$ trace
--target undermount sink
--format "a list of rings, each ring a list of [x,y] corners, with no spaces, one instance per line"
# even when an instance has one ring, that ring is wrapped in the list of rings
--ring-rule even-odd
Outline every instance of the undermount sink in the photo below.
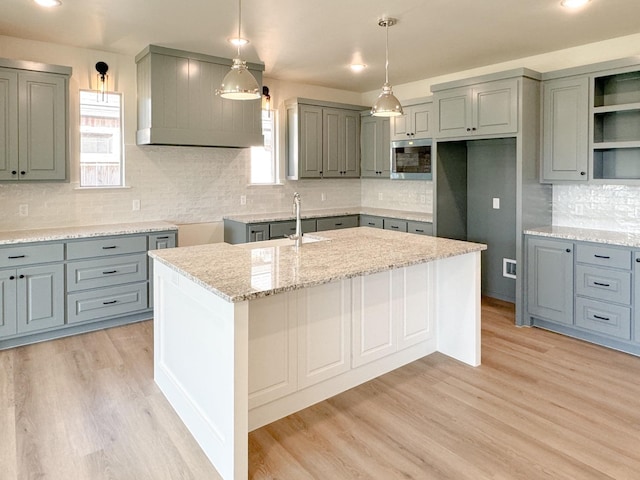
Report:
[[[241,244],[236,244],[235,246],[248,249],[266,248],[268,247],[295,246],[295,240],[288,238],[279,238],[281,239],[276,239],[257,242],[252,242]],[[302,244],[314,243],[322,241],[328,240],[328,238],[312,235],[307,234],[302,236]]]

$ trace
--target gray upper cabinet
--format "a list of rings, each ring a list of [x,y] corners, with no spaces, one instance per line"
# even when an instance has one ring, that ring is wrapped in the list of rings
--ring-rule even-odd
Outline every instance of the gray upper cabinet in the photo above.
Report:
[[[72,70],[67,67],[44,65],[18,61],[0,60],[0,180],[44,181],[67,180],[68,120],[68,79]]]
[[[399,140],[431,138],[433,136],[432,121],[432,101],[413,105],[403,106],[404,114],[400,116],[391,118],[391,141]]]
[[[360,149],[361,157],[361,177],[366,178],[390,178],[390,119],[385,117],[375,117],[367,113],[361,115],[361,124],[360,135],[361,145]]]
[[[527,241],[527,298],[529,315],[558,323],[569,325],[573,324],[573,306],[574,278],[573,274],[574,244],[569,241],[534,238],[529,237]]]
[[[487,82],[474,85],[448,89],[440,86],[434,88],[434,101],[438,112],[437,117],[438,121],[437,132],[437,137],[470,137],[482,135],[512,134],[518,132],[518,80],[514,79]]]
[[[588,156],[589,106],[589,79],[585,76],[577,77],[556,79],[545,81],[543,88],[543,153],[541,178],[543,182],[562,181],[588,181]]]
[[[365,107],[298,98],[286,101],[287,178],[292,180],[306,178],[356,178],[360,176],[360,112]]]
[[[136,56],[137,74],[138,127],[136,139],[138,144],[155,144],[232,147],[246,147],[263,144],[260,100],[235,101],[222,98],[214,93],[231,67],[231,60],[150,45]],[[249,69],[260,85],[264,66],[259,64],[248,64]]]

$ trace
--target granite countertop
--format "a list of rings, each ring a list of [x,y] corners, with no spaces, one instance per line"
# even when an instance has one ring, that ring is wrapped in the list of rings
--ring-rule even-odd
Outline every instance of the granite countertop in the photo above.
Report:
[[[310,210],[302,209],[301,216],[302,219],[338,216],[347,215],[356,215],[363,214],[384,217],[396,218],[406,220],[432,223],[433,219],[433,215],[429,213],[405,211],[401,210],[385,209],[362,207],[345,207],[341,208]],[[276,212],[230,215],[222,217],[225,219],[235,221],[242,223],[259,223],[277,221],[294,220],[295,218],[291,210],[287,212]]]
[[[339,280],[485,250],[487,245],[364,227],[358,227],[304,235],[308,239],[322,238],[326,240],[303,244],[298,251],[285,239],[236,245],[221,243],[153,251],[149,255],[229,302],[238,302]]]
[[[146,233],[151,233],[159,231],[176,230],[179,228],[175,225],[167,222],[155,221],[157,222],[142,222],[118,224],[97,225],[66,227],[62,227],[28,230],[4,231],[0,231],[0,245],[4,245],[34,242],[63,240],[129,234]]]
[[[524,230],[525,234],[561,239],[599,243],[613,245],[632,247],[640,247],[640,234],[636,233],[630,233],[602,230],[578,228],[574,227],[551,226]]]

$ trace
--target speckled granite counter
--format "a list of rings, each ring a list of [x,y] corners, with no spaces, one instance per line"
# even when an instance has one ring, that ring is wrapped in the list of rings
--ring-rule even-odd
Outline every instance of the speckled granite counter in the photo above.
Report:
[[[357,215],[361,214],[394,218],[412,221],[426,222],[430,223],[434,220],[432,214],[428,213],[406,211],[400,210],[371,208],[361,207],[347,207],[341,208],[314,210],[303,210],[301,216],[303,219],[327,217],[347,215]],[[244,223],[260,223],[276,221],[292,220],[295,218],[290,210],[289,212],[244,214],[224,216],[224,219]]]
[[[432,261],[487,249],[485,245],[426,236],[415,235],[365,227],[322,232],[316,235],[327,240],[304,244],[297,252],[293,246],[278,246],[281,240],[235,245],[222,243],[155,251],[149,255],[229,302],[238,302],[330,282],[339,279],[348,278]]]
[[[96,225],[68,227],[61,227],[42,229],[7,231],[0,231],[0,245],[5,245],[23,243],[62,240],[117,235],[144,233],[150,233],[158,231],[177,230],[177,226],[167,222],[158,221],[154,222],[142,222],[118,224]]]
[[[525,230],[524,234],[554,238],[606,244],[633,247],[640,247],[640,234],[636,233],[630,233],[570,227],[552,226]]]

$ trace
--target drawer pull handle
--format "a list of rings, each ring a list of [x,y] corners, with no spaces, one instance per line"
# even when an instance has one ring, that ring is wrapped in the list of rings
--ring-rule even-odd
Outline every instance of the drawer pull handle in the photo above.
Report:
[[[375,226],[375,223],[373,222],[368,222],[368,225],[373,226]]]
[[[424,230],[422,229],[416,229],[414,230],[418,233],[424,233]]]
[[[594,257],[602,259],[610,259],[610,256],[606,256],[602,255],[594,254]]]
[[[118,247],[114,245],[112,246],[103,246],[102,249],[105,250],[111,249],[115,249]]]
[[[398,229],[399,227],[400,226],[392,225],[391,224],[391,228],[394,229]]]
[[[16,256],[8,256],[8,259],[15,259],[24,258],[27,256],[25,255],[18,255]]]
[[[594,285],[596,285],[606,287],[610,287],[611,285],[606,283],[596,282],[594,280]]]
[[[104,305],[114,304],[117,303],[117,300],[112,300],[110,301],[104,301],[103,304]]]
[[[170,238],[167,236],[161,236],[156,238],[159,240],[166,239]]]
[[[344,224],[342,223],[335,223],[335,226],[341,226]]]
[[[593,316],[594,318],[599,320],[610,321],[610,318],[597,315],[594,314]]]
[[[117,270],[114,270],[110,271],[104,271],[102,272],[104,276],[105,275],[117,273]]]

